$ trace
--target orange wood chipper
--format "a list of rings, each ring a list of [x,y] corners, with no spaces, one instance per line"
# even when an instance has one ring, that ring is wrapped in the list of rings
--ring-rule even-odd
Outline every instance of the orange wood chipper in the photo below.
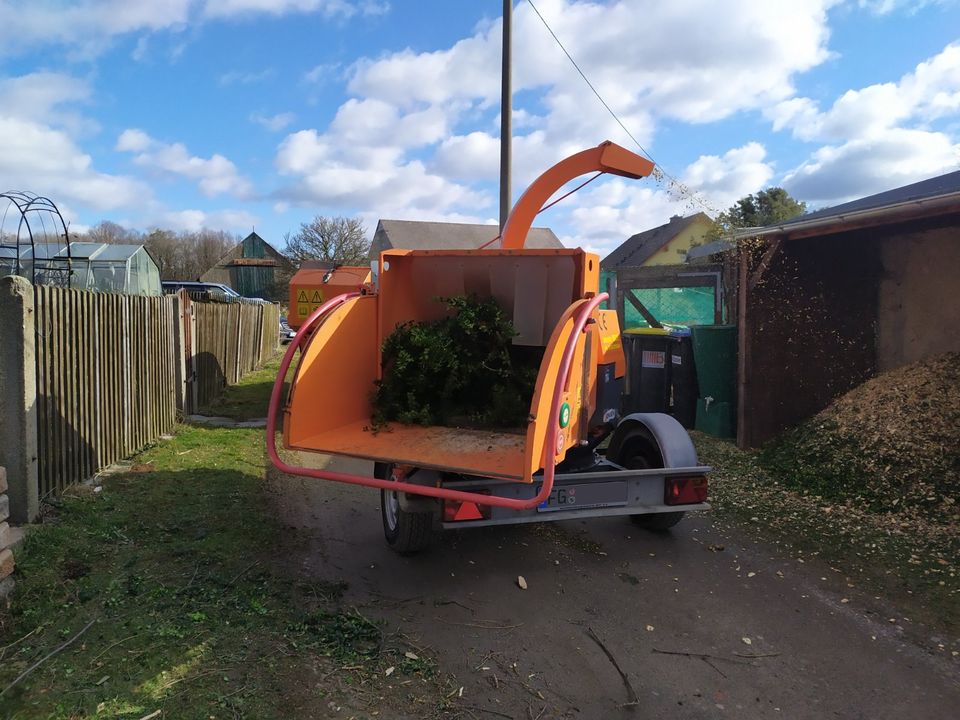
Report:
[[[303,323],[283,359],[273,391],[267,425],[268,455],[282,472],[380,489],[385,538],[400,553],[417,551],[429,543],[438,528],[457,528],[613,515],[630,516],[649,529],[669,529],[689,510],[706,508],[708,468],[700,465],[686,430],[668,414],[620,414],[625,364],[616,312],[598,307],[608,297],[599,291],[599,257],[579,249],[524,249],[524,241],[535,217],[548,199],[568,181],[593,170],[637,179],[651,174],[653,163],[607,141],[561,161],[534,181],[515,205],[503,229],[499,249],[465,251],[423,250],[384,250],[369,277],[354,267],[337,279],[341,294],[323,293],[323,271],[318,271],[320,303]],[[543,352],[525,433],[391,423],[387,428],[373,428],[371,399],[382,370],[380,352],[384,340],[403,322],[437,320],[450,310],[435,298],[464,295],[493,298],[513,322],[515,344],[541,347]],[[281,418],[283,445],[288,449],[373,460],[374,477],[295,466],[278,457],[275,437]],[[301,353],[285,404],[281,407],[284,379],[298,348]]]

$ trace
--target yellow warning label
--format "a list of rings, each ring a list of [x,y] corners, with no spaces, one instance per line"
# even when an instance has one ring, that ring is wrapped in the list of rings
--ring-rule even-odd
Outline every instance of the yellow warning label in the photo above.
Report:
[[[298,317],[305,319],[323,303],[323,299],[321,289],[315,288],[304,288],[297,291],[297,304],[296,311]]]

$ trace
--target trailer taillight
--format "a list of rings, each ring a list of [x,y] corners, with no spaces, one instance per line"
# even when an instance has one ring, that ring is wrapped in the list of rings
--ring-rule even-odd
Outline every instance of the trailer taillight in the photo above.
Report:
[[[667,478],[665,488],[665,505],[678,505],[702,503],[706,501],[708,492],[708,482],[706,476],[698,476],[694,477],[675,477]]]

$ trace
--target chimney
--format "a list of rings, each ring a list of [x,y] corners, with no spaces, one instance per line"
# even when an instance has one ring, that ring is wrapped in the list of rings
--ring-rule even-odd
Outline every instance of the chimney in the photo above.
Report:
[[[683,219],[684,218],[680,215],[673,215],[672,217],[671,215],[669,222],[672,223],[676,222]]]

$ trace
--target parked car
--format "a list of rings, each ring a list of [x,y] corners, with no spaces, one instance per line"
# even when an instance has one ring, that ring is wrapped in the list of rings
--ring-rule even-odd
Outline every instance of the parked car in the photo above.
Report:
[[[290,328],[286,316],[280,316],[280,340],[281,344],[287,344],[293,340],[296,334],[296,331]]]
[[[164,294],[173,294],[181,290],[186,290],[191,296],[195,297],[204,298],[221,293],[225,295],[229,298],[240,298],[241,296],[234,290],[225,284],[194,281],[164,281],[161,283]]]

